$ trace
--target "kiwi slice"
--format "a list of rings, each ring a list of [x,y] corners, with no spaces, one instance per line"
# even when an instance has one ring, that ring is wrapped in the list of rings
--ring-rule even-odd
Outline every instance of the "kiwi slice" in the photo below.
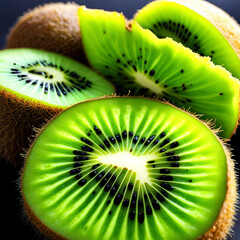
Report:
[[[34,133],[32,127],[41,127],[45,121],[69,106],[88,99],[111,94],[115,91],[113,84],[87,67],[71,59],[55,53],[34,49],[23,49],[8,49],[0,52],[0,140],[0,152],[7,161],[14,163],[20,158],[19,153],[23,147],[28,147],[28,139]]]
[[[120,240],[137,239],[166,239],[170,240],[187,239],[196,239],[202,236],[218,235],[229,232],[228,227],[233,215],[236,192],[233,163],[226,148],[208,126],[193,116],[171,105],[156,100],[138,97],[109,97],[80,103],[62,112],[41,130],[27,154],[21,180],[21,187],[26,211],[29,217],[39,229],[52,239],[83,239],[87,240],[108,239]],[[230,191],[232,195],[229,200],[225,202]],[[231,176],[226,172],[231,165]],[[223,227],[224,220],[227,224]]]
[[[91,66],[98,71],[103,74],[116,85],[118,94],[126,94],[130,90],[133,95],[157,96],[161,99],[167,100],[179,107],[182,107],[198,114],[203,114],[202,119],[214,119],[217,128],[221,128],[221,136],[229,138],[235,130],[238,121],[239,103],[239,80],[232,77],[230,73],[220,66],[215,66],[208,57],[201,57],[182,45],[170,39],[158,39],[151,31],[142,29],[136,22],[126,23],[123,15],[115,12],[108,12],[100,10],[94,10],[81,7],[79,13],[81,34],[87,57]]]
[[[49,3],[38,6],[24,13],[16,22],[9,32],[7,37],[6,48],[36,48],[59,53],[72,58],[81,62],[86,63],[86,61],[82,47],[81,40],[79,33],[79,27],[77,17],[77,13],[79,6],[78,4],[71,2],[65,3],[60,2],[56,3]]]
[[[201,14],[207,7],[208,9],[209,19],[212,15],[216,14],[215,7],[209,4],[205,5],[205,1],[191,1],[185,0],[181,1],[177,0],[161,0],[152,2],[147,5],[135,15],[135,20],[144,28],[148,28],[160,38],[170,37],[188,47],[203,56],[209,56],[215,64],[224,66],[229,71],[236,77],[240,79],[240,60],[233,47],[228,40],[216,26],[203,15]],[[229,33],[221,21],[220,25],[223,25],[222,30],[228,33],[228,38],[234,34]],[[217,16],[221,19],[221,12],[219,12]],[[231,23],[228,20],[228,24],[236,24],[235,22]],[[197,5],[201,11],[196,10]],[[239,43],[235,43],[239,49]],[[238,31],[240,34],[240,27],[238,27]]]

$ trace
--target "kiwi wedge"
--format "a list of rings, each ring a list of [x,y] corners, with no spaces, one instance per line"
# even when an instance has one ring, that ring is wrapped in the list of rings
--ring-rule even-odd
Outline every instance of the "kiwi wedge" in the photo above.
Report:
[[[138,97],[117,97],[113,96],[79,103],[65,110],[57,116],[41,130],[28,152],[21,177],[21,190],[27,215],[41,231],[52,239],[118,240],[143,239],[155,240],[166,239],[170,240],[195,239],[202,237],[201,239],[218,239],[228,233],[233,222],[234,208],[236,197],[236,184],[233,162],[227,149],[206,123],[202,122],[197,118],[169,104],[146,98]]]
[[[222,67],[214,65],[208,57],[202,57],[182,45],[170,39],[158,39],[151,31],[142,29],[135,21],[127,23],[123,15],[116,12],[108,12],[101,10],[94,10],[81,7],[79,10],[80,26],[82,39],[88,60],[91,66],[110,80],[116,85],[118,94],[127,94],[130,90],[133,95],[155,96],[168,101],[179,107],[183,107],[195,113],[203,115],[201,119],[214,119],[217,128],[221,128],[220,135],[225,138],[231,137],[235,129],[238,122],[239,104],[239,80],[235,78],[227,71]]]
[[[151,2],[147,5],[136,14],[135,19],[143,28],[148,28],[160,38],[170,37],[203,56],[209,56],[215,64],[224,66],[229,71],[236,77],[240,79],[240,39],[240,26],[231,17],[213,5],[201,0],[192,1],[186,0],[160,0]],[[228,27],[229,24],[232,27]]]
[[[80,6],[73,2],[62,3],[64,2],[59,2],[57,3],[49,3],[38,6],[24,13],[16,22],[9,32],[7,37],[6,48],[35,48],[59,53],[81,62],[86,63],[86,61],[81,42],[81,38],[79,34],[79,27],[77,17],[77,11]]]
[[[22,49],[8,49],[0,51],[0,145],[0,154],[9,162],[13,164],[17,162],[21,158],[19,152],[24,148],[28,147],[29,142],[28,139],[34,134],[33,127],[40,128],[45,121],[69,106],[88,99],[111,94],[115,91],[114,86],[110,82],[87,67],[71,59],[55,53],[34,49]]]

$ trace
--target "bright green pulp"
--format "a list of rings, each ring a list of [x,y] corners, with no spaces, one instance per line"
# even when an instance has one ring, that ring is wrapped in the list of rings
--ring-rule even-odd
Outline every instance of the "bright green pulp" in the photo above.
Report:
[[[21,49],[12,49],[2,50],[0,53],[0,90],[3,89],[21,98],[24,98],[36,102],[40,102],[46,105],[53,105],[62,107],[66,107],[85,100],[111,94],[115,92],[113,85],[105,79],[84,65],[64,56],[54,53],[36,49],[30,49],[25,48]]]
[[[108,12],[97,10],[91,10],[82,7],[79,11],[80,26],[82,39],[85,50],[90,63],[97,71],[103,74],[116,85],[119,94],[128,94],[130,89],[132,95],[156,96],[160,99],[165,99],[179,107],[182,107],[200,115],[201,113],[203,119],[211,119],[216,123],[216,127],[222,129],[220,135],[225,138],[230,138],[234,131],[238,121],[239,105],[239,80],[234,78],[224,68],[214,65],[207,57],[201,57],[182,45],[170,39],[159,39],[152,33],[148,30],[142,29],[137,23],[133,22],[127,28],[124,16],[115,12]]]
[[[129,240],[133,239],[144,240],[195,240],[206,232],[212,225],[216,219],[225,198],[227,182],[227,174],[226,155],[220,142],[208,127],[190,115],[169,105],[148,99],[133,97],[117,97],[80,103],[66,110],[45,127],[31,148],[26,161],[22,179],[22,192],[27,203],[34,213],[48,228],[69,240]],[[114,184],[119,183],[118,191],[112,196],[111,191],[105,191],[106,184],[102,186],[97,177],[89,177],[95,164],[101,164],[95,168],[100,173],[110,173],[116,177]],[[134,190],[137,194],[137,207],[124,207],[122,202],[115,204],[116,195],[123,192],[123,199],[131,199]],[[81,161],[82,167],[74,167],[76,160],[75,150],[84,151],[89,155],[80,156],[90,158]],[[160,206],[159,211],[154,208],[151,194],[156,197],[158,193],[163,197],[163,201],[157,201]],[[172,181],[158,180],[164,175],[159,172],[164,169],[169,169]],[[178,167],[169,160],[169,153],[174,149],[174,156],[179,156]],[[107,147],[103,141],[113,136],[116,140]],[[163,182],[171,184],[173,190],[167,190],[160,186]],[[139,223],[138,216],[139,212],[143,213],[145,217],[143,222]],[[136,217],[132,219],[128,216],[133,209],[136,213]],[[74,169],[79,169],[81,176],[70,173]],[[129,183],[133,183],[133,190],[124,190]],[[152,215],[147,215],[146,210],[147,205],[152,209]],[[87,181],[82,187],[78,184],[83,178]],[[139,136],[139,142],[133,143],[134,136]],[[148,145],[146,141],[152,136],[156,136]],[[178,145],[173,148],[172,144],[177,141]],[[127,137],[123,135],[124,131],[128,132]],[[141,142],[142,137],[146,138],[145,142]],[[162,145],[168,138],[169,142]],[[86,145],[86,139],[91,142]],[[105,151],[100,145],[105,145]],[[88,146],[91,150],[84,150]],[[140,208],[140,201],[144,203]]]
[[[136,21],[144,28],[149,29],[160,38],[170,37],[196,52],[204,56],[210,56],[212,61],[216,64],[224,67],[233,74],[234,77],[240,78],[240,60],[234,50],[228,42],[215,26],[202,16],[189,8],[175,2],[171,2],[167,1],[155,1],[149,4],[139,11],[135,18]]]

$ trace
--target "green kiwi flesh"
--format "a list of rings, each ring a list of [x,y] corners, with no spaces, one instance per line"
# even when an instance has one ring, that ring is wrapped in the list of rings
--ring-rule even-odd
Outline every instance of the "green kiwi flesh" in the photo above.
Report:
[[[52,232],[51,239],[88,240],[128,240],[132,239],[145,240],[158,240],[162,239],[175,240],[190,239],[194,240],[200,237],[210,228],[217,218],[225,198],[227,186],[227,158],[225,150],[221,142],[208,126],[193,116],[171,105],[156,100],[138,97],[110,97],[87,101],[73,106],[62,112],[43,128],[28,152],[21,180],[21,188],[25,204],[38,223],[38,227],[46,232]]]
[[[87,57],[91,66],[115,84],[118,94],[127,94],[130,89],[132,95],[142,95],[152,97],[156,96],[160,99],[164,99],[179,107],[183,107],[195,113],[203,115],[201,119],[213,119],[216,123],[216,127],[222,130],[220,135],[225,138],[229,138],[235,130],[238,121],[239,103],[239,80],[231,76],[231,74],[223,68],[219,66],[215,66],[208,57],[202,57],[196,54],[189,49],[171,39],[158,39],[151,31],[142,29],[135,21],[127,24],[123,15],[115,12],[108,12],[100,10],[94,10],[81,7],[79,11],[80,26],[83,45],[85,49]]]
[[[240,79],[240,60],[232,47],[216,27],[204,17],[187,7],[181,4],[181,2],[161,1],[155,1],[147,5],[136,14],[135,19],[143,28],[149,29],[160,38],[170,37],[196,52],[203,56],[209,56],[215,64],[224,66],[229,71],[236,77]]]
[[[114,87],[110,82],[84,65],[64,56],[54,53],[36,49],[21,48],[17,49],[9,49],[0,51],[0,91],[4,89],[9,92],[22,98],[36,102],[41,102],[46,105],[66,107],[81,101],[113,93],[115,92]]]

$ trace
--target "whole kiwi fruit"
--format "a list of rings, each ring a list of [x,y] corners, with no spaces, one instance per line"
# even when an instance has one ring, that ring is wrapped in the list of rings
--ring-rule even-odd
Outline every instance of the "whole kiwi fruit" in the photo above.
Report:
[[[216,131],[211,129],[207,123],[201,121],[194,116],[169,104],[150,99],[139,97],[106,97],[99,99],[91,100],[77,104],[65,110],[49,122],[38,134],[26,155],[26,159],[21,178],[21,191],[26,212],[31,221],[47,236],[53,239],[84,240],[128,240],[133,239],[146,240],[194,240],[198,239],[211,240],[224,239],[229,233],[232,226],[235,212],[236,192],[236,183],[234,165],[231,155],[225,144],[217,137]]]
[[[79,32],[79,27],[77,15],[77,12],[79,5],[73,2],[64,3],[60,2],[58,3],[48,3],[37,7],[23,14],[11,29],[7,37],[6,48],[36,48],[59,53],[79,61],[85,63],[85,59],[81,43],[81,38]]]

